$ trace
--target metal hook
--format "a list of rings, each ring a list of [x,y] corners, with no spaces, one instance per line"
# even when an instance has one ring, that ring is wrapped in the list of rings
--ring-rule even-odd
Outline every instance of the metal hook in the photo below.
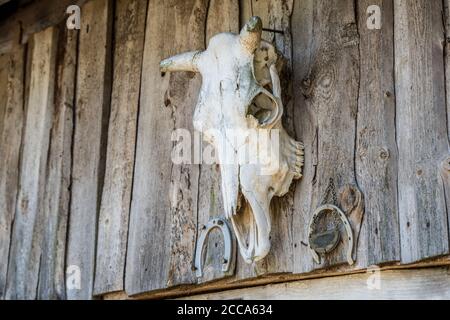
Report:
[[[273,29],[269,28],[262,28],[263,31],[275,33],[284,34],[284,31],[280,30]]]

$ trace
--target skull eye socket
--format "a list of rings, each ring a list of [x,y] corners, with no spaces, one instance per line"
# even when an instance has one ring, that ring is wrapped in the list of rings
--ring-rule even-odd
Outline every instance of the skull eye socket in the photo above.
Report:
[[[266,123],[270,119],[272,114],[276,108],[276,103],[273,98],[266,94],[262,92],[253,98],[251,103],[248,108],[247,115],[248,116],[250,115],[257,119],[259,124],[262,125]]]

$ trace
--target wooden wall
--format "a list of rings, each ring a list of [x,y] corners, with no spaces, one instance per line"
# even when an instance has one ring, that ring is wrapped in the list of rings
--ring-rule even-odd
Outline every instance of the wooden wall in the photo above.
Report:
[[[400,270],[391,270],[383,271],[378,274],[370,272],[297,281],[238,289],[179,298],[183,300],[253,300],[257,299],[264,300],[381,300],[450,300],[450,280],[448,267],[431,268]]]
[[[0,24],[0,297],[8,299],[89,299],[114,292],[136,295],[186,288],[223,288],[262,281],[279,281],[288,276],[330,272],[352,272],[372,265],[409,264],[449,255],[450,166],[448,117],[450,105],[447,93],[449,82],[448,1],[338,0],[105,0],[75,1],[81,6],[81,30],[67,30],[65,23],[67,1],[42,0],[30,3]],[[282,75],[283,97],[285,108],[284,124],[290,134],[305,144],[304,178],[292,185],[288,195],[272,200],[272,249],[266,259],[253,265],[245,264],[237,252],[235,274],[223,274],[220,269],[223,246],[221,235],[213,232],[206,245],[204,277],[196,278],[193,264],[199,227],[213,217],[223,217],[219,170],[216,165],[176,165],[171,162],[172,130],[185,127],[192,132],[192,115],[202,78],[189,73],[160,74],[159,60],[182,51],[204,49],[211,35],[226,31],[237,32],[251,15],[261,16],[264,27],[263,38],[274,43],[286,60]],[[354,254],[355,266],[346,266],[346,239],[320,264],[315,264],[307,247],[308,225],[313,211],[323,200],[331,178],[336,188],[338,202],[349,218],[358,241]],[[375,4],[381,8],[381,30],[367,28],[367,7]]]

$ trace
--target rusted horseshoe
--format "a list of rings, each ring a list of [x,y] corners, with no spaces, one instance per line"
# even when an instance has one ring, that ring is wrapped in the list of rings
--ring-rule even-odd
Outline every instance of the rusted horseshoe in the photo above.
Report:
[[[316,209],[311,219],[309,226],[309,235],[311,236],[314,231],[314,225],[317,218],[322,212],[331,211],[336,211],[344,226],[347,236],[348,241],[347,256],[347,261],[349,265],[353,265],[354,261],[352,255],[354,243],[352,230],[348,219],[346,215],[337,206],[329,204],[325,204]],[[310,241],[310,237],[308,237],[308,247],[312,255],[314,260],[318,265],[321,261],[318,251],[313,248]],[[328,252],[334,249],[334,245],[323,252]]]

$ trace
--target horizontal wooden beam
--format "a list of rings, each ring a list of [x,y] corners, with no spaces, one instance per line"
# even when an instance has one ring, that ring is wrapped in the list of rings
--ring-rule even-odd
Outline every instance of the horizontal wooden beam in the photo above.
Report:
[[[293,282],[302,282],[308,280],[316,280],[333,277],[345,277],[354,275],[367,273],[367,269],[351,269],[345,266],[329,269],[318,270],[310,273],[302,274],[280,274],[248,279],[241,281],[232,282],[228,279],[224,279],[199,285],[192,285],[180,286],[164,290],[159,290],[133,296],[128,296],[125,292],[121,291],[107,294],[101,297],[106,300],[116,300],[135,299],[139,300],[146,299],[157,299],[186,297],[195,295],[210,294],[219,292],[251,288],[277,284],[284,285]],[[450,257],[446,256],[445,257],[437,258],[417,263],[407,265],[398,263],[383,266],[379,267],[382,272],[424,269],[450,268]],[[373,266],[368,269],[373,271]]]
[[[343,276],[330,277],[263,286],[192,296],[185,299],[207,300],[211,299],[220,300],[240,299],[296,300],[379,300],[435,299],[450,299],[450,267],[439,267],[437,268],[430,268],[399,270],[375,271]]]

